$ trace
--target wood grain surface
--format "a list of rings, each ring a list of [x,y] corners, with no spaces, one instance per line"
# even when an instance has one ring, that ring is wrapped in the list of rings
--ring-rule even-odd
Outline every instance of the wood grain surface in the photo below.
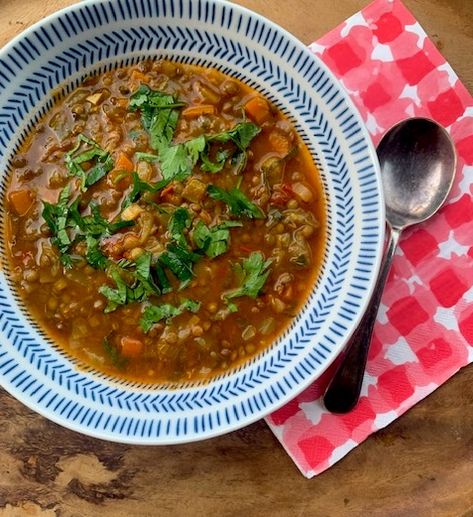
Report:
[[[386,429],[374,435],[328,471],[313,480],[304,480],[263,421],[226,436],[195,444],[171,447],[149,447],[127,446],[91,439],[64,429],[33,413],[4,392],[0,391],[0,516],[159,516],[269,516],[473,516],[473,371],[471,367],[462,371],[432,395]],[[473,0],[404,0],[469,89],[473,92]],[[283,26],[307,44],[317,38],[365,5],[365,0],[239,0],[240,4],[259,12]],[[53,11],[71,4],[75,0],[0,0],[0,46],[32,24]]]

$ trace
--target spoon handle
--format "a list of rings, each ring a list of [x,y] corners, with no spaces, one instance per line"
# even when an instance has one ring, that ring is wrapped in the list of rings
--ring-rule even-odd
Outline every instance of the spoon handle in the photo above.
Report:
[[[372,334],[384,288],[398,243],[401,232],[399,229],[390,228],[389,241],[378,278],[370,301],[364,315],[355,331],[349,340],[345,355],[339,367],[330,383],[324,396],[325,407],[332,413],[347,413],[352,410],[358,401],[361,389]]]

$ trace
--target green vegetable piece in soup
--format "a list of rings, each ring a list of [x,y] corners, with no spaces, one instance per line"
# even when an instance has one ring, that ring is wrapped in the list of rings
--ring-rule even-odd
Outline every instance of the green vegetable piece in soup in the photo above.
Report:
[[[241,286],[223,295],[226,299],[230,299],[238,297],[247,296],[251,298],[256,298],[263,287],[270,273],[271,260],[265,260],[261,252],[252,252],[248,258],[244,260],[242,264],[238,264],[234,267],[237,274],[241,279]]]
[[[199,220],[193,232],[192,237],[195,244],[198,248],[204,251],[209,258],[214,258],[228,251],[230,244],[230,232],[228,228],[241,227],[243,223],[236,221],[226,221],[213,227],[209,227]]]
[[[183,248],[187,248],[188,244],[186,238],[184,234],[184,230],[188,229],[191,223],[191,219],[189,211],[185,208],[179,207],[174,212],[169,223],[169,232],[171,237],[177,244]]]
[[[145,333],[149,332],[153,325],[163,320],[168,320],[181,314],[186,310],[195,313],[200,309],[200,303],[190,299],[186,299],[177,307],[170,304],[152,305],[146,307],[140,320],[140,326]]]
[[[130,102],[129,106],[132,111],[140,110],[143,127],[147,130],[150,136],[150,143],[152,148],[159,151],[169,146],[173,138],[179,115],[179,109],[186,104],[176,101],[172,95],[157,91],[151,90],[147,85],[141,85],[137,91],[130,98]]]
[[[260,219],[265,217],[263,211],[256,204],[249,200],[245,194],[241,190],[234,188],[229,191],[213,185],[208,185],[207,191],[211,198],[223,202],[228,205],[229,208],[232,215],[239,217],[245,217],[251,219]]]
[[[114,164],[110,153],[101,148],[95,141],[82,134],[79,134],[76,146],[69,152],[65,156],[65,163],[71,175],[81,178],[81,190],[85,191],[104,177],[107,173],[113,169]],[[85,170],[82,165],[87,162],[94,162],[89,170]]]

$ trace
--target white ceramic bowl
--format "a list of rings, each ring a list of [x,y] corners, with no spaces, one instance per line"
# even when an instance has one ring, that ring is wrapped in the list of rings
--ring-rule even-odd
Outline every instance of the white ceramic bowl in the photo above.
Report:
[[[50,16],[24,32],[0,51],[0,186],[5,193],[10,159],[40,116],[53,105],[53,91],[59,87],[66,94],[86,75],[132,64],[144,57],[165,57],[182,62],[214,67],[249,84],[266,96],[288,115],[307,145],[320,169],[328,208],[328,239],[322,270],[306,304],[284,334],[271,347],[239,368],[206,383],[186,385],[173,390],[116,380],[79,365],[46,337],[29,315],[9,282],[5,251],[2,247],[4,266],[0,274],[0,383],[6,390],[29,407],[61,425],[102,439],[141,444],[168,444],[202,439],[228,432],[261,418],[284,404],[317,378],[337,356],[361,317],[377,274],[384,235],[384,212],[377,160],[371,141],[354,106],[328,69],[290,34],[260,16],[235,5],[217,0],[86,0]]]

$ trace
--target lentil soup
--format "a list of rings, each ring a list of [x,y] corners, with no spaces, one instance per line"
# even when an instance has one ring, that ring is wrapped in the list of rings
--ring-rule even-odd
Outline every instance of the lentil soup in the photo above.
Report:
[[[7,216],[5,226],[10,275],[25,305],[39,325],[59,346],[88,365],[113,376],[144,382],[181,382],[207,378],[233,367],[269,346],[291,321],[305,301],[321,265],[325,244],[325,203],[318,172],[307,149],[285,116],[255,90],[213,69],[152,60],[85,79],[81,85],[56,104],[35,129],[12,162],[13,171],[6,197]]]

